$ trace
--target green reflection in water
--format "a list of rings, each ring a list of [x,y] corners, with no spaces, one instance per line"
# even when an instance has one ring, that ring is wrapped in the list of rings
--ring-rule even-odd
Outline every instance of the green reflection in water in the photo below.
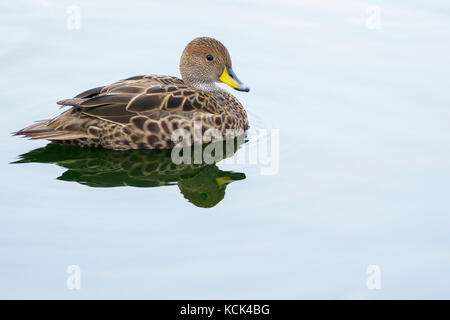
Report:
[[[209,208],[214,206],[224,198],[227,185],[234,181],[246,179],[245,174],[231,171],[222,171],[217,167],[216,162],[233,155],[239,148],[243,140],[235,139],[227,142],[217,142],[209,145],[210,151],[212,146],[219,146],[224,149],[227,144],[227,156],[220,156],[221,151],[208,163],[203,162],[196,164],[191,160],[191,164],[174,164],[171,157],[171,150],[139,150],[117,151],[101,148],[83,148],[76,146],[63,145],[52,143],[19,156],[20,160],[13,163],[51,163],[69,169],[56,179],[67,181],[72,181],[92,187],[115,187],[122,186],[145,187],[156,187],[177,184],[181,192],[190,202],[199,207]],[[191,146],[191,159],[194,159],[194,150]],[[207,146],[196,149],[203,152]]]

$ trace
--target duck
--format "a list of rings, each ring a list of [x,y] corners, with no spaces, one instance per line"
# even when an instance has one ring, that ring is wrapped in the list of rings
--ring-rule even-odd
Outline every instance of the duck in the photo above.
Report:
[[[224,140],[242,135],[249,127],[247,113],[238,99],[229,92],[218,85],[221,81],[236,90],[246,92],[250,90],[234,73],[230,55],[226,47],[218,40],[208,37],[198,37],[188,43],[182,53],[179,65],[181,77],[154,74],[129,77],[106,86],[102,86],[87,90],[72,98],[58,101],[58,106],[70,108],[52,119],[41,120],[14,133],[16,135],[36,139],[43,139],[58,143],[88,147],[102,147],[115,150],[146,149],[171,149],[180,144],[187,145],[197,142],[202,144],[217,140]]]

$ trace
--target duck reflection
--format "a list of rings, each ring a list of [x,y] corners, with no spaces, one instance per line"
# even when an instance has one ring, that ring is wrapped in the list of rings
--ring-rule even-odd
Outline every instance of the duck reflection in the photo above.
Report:
[[[117,151],[101,148],[88,148],[52,143],[19,156],[20,160],[13,163],[51,163],[69,169],[56,179],[67,181],[72,181],[92,187],[117,187],[122,186],[145,187],[156,187],[177,184],[184,197],[193,204],[199,207],[209,208],[214,206],[224,198],[227,185],[234,181],[245,179],[245,174],[236,172],[220,170],[216,163],[225,158],[232,156],[240,148],[239,138],[232,141],[224,142],[217,142],[201,147],[190,147],[187,154],[190,154],[192,161],[186,161],[180,164],[175,164],[172,160],[172,150],[139,150]],[[209,147],[210,151],[212,145],[212,149],[221,147],[225,156],[218,153],[206,161],[193,161],[195,153]]]

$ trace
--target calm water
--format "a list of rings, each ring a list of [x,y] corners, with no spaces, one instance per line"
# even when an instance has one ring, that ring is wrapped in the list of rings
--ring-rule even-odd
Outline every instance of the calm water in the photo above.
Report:
[[[333,298],[450,298],[450,196],[450,94],[448,90],[450,71],[450,6],[447,1],[289,1],[199,2],[195,8],[188,2],[129,1],[125,2],[32,0],[26,1],[3,1],[0,5],[1,162],[2,185],[0,197],[0,298]],[[134,75],[156,73],[178,75],[179,55],[187,42],[202,34],[222,40],[232,54],[234,71],[252,90],[248,93],[234,92],[248,110],[252,129],[233,159],[272,140],[258,138],[258,129],[279,129],[279,170],[270,176],[262,174],[263,164],[224,161],[207,166],[173,168],[164,153],[66,149],[9,135],[36,120],[52,117],[60,112],[55,102],[91,88]],[[68,265],[81,267],[81,290],[69,290],[66,285]],[[369,290],[366,284],[369,265],[376,265],[380,272],[381,290]],[[67,8],[74,4],[81,10],[80,29],[69,30]]]

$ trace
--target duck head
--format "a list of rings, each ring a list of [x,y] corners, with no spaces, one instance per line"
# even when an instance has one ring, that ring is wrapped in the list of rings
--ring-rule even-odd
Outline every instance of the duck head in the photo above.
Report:
[[[232,68],[231,58],[226,47],[222,43],[215,39],[207,37],[200,37],[191,41],[185,48],[182,54],[180,64],[180,72],[184,82],[187,84],[200,89],[210,91],[219,89],[215,82],[222,82],[239,91],[243,91],[247,92],[251,90],[238,79]]]

